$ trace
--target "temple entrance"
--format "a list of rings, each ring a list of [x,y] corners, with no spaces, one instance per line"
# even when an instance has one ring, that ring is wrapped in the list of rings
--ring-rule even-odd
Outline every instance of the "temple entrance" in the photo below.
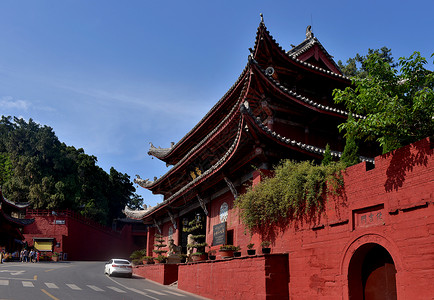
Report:
[[[396,269],[392,258],[385,248],[377,244],[371,243],[362,246],[356,251],[351,259],[349,266],[348,278],[349,296],[350,299],[363,300],[390,300],[397,299],[396,282]]]

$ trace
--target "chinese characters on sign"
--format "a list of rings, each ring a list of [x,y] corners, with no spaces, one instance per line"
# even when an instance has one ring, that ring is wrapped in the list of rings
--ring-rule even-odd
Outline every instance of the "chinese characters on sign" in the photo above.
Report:
[[[372,207],[353,211],[354,229],[360,227],[366,227],[382,225],[385,223],[384,209],[384,205],[379,205]]]

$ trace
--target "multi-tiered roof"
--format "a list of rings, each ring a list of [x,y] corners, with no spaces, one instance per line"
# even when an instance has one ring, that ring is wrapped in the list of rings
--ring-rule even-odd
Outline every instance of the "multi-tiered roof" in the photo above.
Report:
[[[30,224],[34,222],[34,219],[25,219],[25,209],[30,205],[27,203],[15,203],[5,198],[2,193],[0,188],[0,234],[4,239],[4,241],[9,240],[18,240],[20,241],[25,240],[21,230],[25,226]]]
[[[270,34],[261,18],[254,47],[251,52],[246,66],[236,82],[192,130],[185,135],[179,142],[166,149],[156,148],[152,144],[148,154],[161,160],[173,167],[164,175],[151,181],[138,178],[134,182],[156,194],[164,195],[164,201],[155,207],[139,211],[133,211],[126,208],[125,213],[128,217],[150,221],[161,215],[184,207],[191,200],[215,193],[223,187],[229,186],[234,195],[243,181],[251,178],[252,165],[259,168],[270,167],[283,158],[289,158],[297,160],[321,160],[327,143],[330,145],[334,156],[339,156],[344,146],[344,140],[336,127],[348,118],[348,112],[342,107],[333,103],[332,92],[335,88],[344,88],[350,85],[351,81],[343,75],[339,68],[312,32],[310,26],[306,29],[306,38],[302,43],[287,51],[283,50]],[[367,151],[364,155],[373,155]],[[361,159],[371,161],[368,157]]]

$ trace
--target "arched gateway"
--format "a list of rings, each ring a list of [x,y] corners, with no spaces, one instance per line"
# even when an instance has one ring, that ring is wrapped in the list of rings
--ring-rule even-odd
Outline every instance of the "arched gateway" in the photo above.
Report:
[[[396,270],[394,261],[388,251],[380,245],[375,243],[368,243],[359,247],[354,253],[350,261],[348,271],[348,285],[349,299],[363,300],[376,299],[386,299],[388,300],[397,299],[396,278]]]

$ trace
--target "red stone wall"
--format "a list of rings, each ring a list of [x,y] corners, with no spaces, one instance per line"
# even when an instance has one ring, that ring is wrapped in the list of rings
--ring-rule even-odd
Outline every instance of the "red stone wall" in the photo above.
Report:
[[[104,227],[84,218],[75,218],[71,212],[67,211],[59,212],[55,215],[51,214],[51,211],[30,211],[26,217],[35,219],[34,223],[24,228],[25,241],[31,246],[33,245],[33,238],[37,237],[42,238],[54,238],[55,240],[53,251],[67,253],[67,260],[107,260],[114,257],[124,258],[128,258],[132,251],[136,250],[133,240],[131,230],[131,226],[127,225],[123,228],[122,232],[113,232],[109,227]],[[66,224],[55,224],[55,220],[64,220]],[[60,243],[60,247],[56,247],[56,243]]]
[[[178,280],[178,264],[150,264],[148,265],[141,265],[133,267],[133,274],[142,277],[156,282],[161,284],[168,285]]]
[[[430,141],[426,139],[414,144],[376,158],[375,168],[370,170],[364,163],[348,168],[344,175],[345,187],[339,197],[330,195],[326,203],[326,211],[315,218],[292,222],[285,229],[275,228],[269,235],[273,236],[272,253],[289,253],[288,262],[291,280],[288,286],[290,299],[335,299],[348,298],[348,280],[349,264],[353,254],[362,246],[372,243],[380,245],[386,249],[393,259],[397,271],[396,278],[398,299],[426,299],[434,295],[434,220],[434,172],[433,151]],[[253,242],[258,252],[261,239],[260,235],[250,236],[244,233],[244,226],[237,220],[237,210],[230,209],[228,219],[228,230],[234,229],[234,245],[241,245],[244,256],[247,243]],[[219,207],[225,200],[233,208],[233,196],[227,193],[217,199],[213,199],[210,212],[207,242],[212,243],[212,226],[219,223]],[[202,283],[195,284],[192,276],[188,282],[192,283],[181,287],[191,292],[205,291],[206,296],[211,294]],[[241,265],[232,267],[228,261],[226,268],[232,272],[245,268]],[[204,276],[203,266],[197,266],[198,271],[192,274]],[[180,268],[180,277],[189,275]],[[261,282],[256,282],[250,286],[261,286]],[[223,276],[217,276],[218,280],[223,280]]]
[[[281,254],[275,255],[263,255],[212,261],[204,263],[192,263],[179,265],[178,274],[178,288],[205,297],[213,299],[287,299],[288,291],[288,259],[287,255]]]

